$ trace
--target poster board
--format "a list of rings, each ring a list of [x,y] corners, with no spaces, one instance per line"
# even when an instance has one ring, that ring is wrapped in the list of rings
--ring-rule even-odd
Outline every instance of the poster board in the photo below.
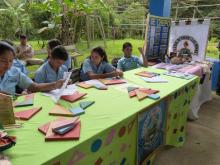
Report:
[[[12,97],[5,94],[1,94],[0,92],[0,122],[4,125],[11,125],[15,124],[15,119],[14,115],[12,101],[13,103],[12,98]]]
[[[156,105],[155,105],[143,112],[139,113],[138,118],[138,136],[137,141],[138,139],[137,152],[137,157],[138,165],[146,164],[146,161],[149,156],[161,146],[164,144],[165,137],[164,136],[166,120],[166,101],[164,100],[162,101]]]
[[[146,29],[145,38],[144,51],[145,55],[148,60],[157,59],[163,59],[166,54],[167,54],[168,50],[169,38],[171,22],[171,19],[166,17],[161,17],[155,16],[148,14],[147,20],[146,23]]]
[[[193,20],[184,20],[173,22],[175,21],[172,22],[171,27],[169,45],[169,53],[173,52],[178,54],[179,55],[183,52],[190,52],[191,56],[194,61],[201,61],[205,60],[209,31],[210,21],[209,19],[201,20],[195,19],[191,19]]]

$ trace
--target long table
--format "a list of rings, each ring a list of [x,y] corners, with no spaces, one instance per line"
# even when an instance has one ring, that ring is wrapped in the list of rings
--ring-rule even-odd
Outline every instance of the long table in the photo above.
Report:
[[[87,93],[86,98],[82,101],[95,101],[95,104],[88,108],[85,114],[80,116],[81,122],[81,134],[79,140],[71,141],[44,142],[44,135],[37,131],[39,126],[56,118],[53,116],[49,116],[48,112],[54,105],[51,99],[40,94],[36,94],[34,101],[34,106],[42,106],[43,110],[28,121],[24,122],[22,128],[12,130],[8,133],[17,137],[17,145],[5,152],[5,155],[9,157],[13,165],[35,164],[66,165],[79,164],[85,165],[93,164],[97,165],[106,164],[128,164],[132,165],[137,164],[146,163],[150,164],[155,156],[156,151],[160,146],[167,145],[180,146],[184,144],[185,138],[185,131],[187,114],[189,107],[190,101],[198,84],[198,78],[196,77],[190,80],[186,80],[162,75],[169,83],[146,83],[138,76],[135,73],[145,70],[163,74],[164,70],[149,68],[140,68],[131,71],[125,72],[124,77],[128,84],[134,84],[143,87],[148,87],[159,90],[160,99],[156,101],[148,98],[140,101],[136,98],[129,98],[127,93],[119,85],[113,86],[109,86],[108,90],[104,91],[95,89],[86,89],[78,88],[78,91]],[[150,131],[152,136],[155,130],[157,137],[162,139],[156,141],[150,148],[147,145],[146,141],[152,138],[145,134],[146,131],[145,126],[148,126],[147,130]],[[159,125],[156,126],[153,119],[157,119],[159,112],[158,107],[163,107],[163,114],[161,116]],[[72,103],[72,104],[62,101],[61,104],[66,107],[76,106],[79,102]],[[26,108],[16,108],[15,111],[19,111]],[[146,140],[143,144],[138,139]],[[156,107],[158,114],[153,113]]]

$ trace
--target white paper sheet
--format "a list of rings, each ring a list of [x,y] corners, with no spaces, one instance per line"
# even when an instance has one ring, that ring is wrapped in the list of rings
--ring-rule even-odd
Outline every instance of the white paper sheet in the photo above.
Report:
[[[43,93],[43,95],[51,97],[56,103],[57,103],[61,96],[64,95],[70,95],[74,93],[75,91],[76,93],[76,86],[75,84],[69,85],[67,85],[70,79],[70,77],[72,73],[73,72],[64,72],[64,74],[63,78],[65,81],[63,85],[60,89],[53,90],[49,92],[45,93]]]
[[[159,76],[154,77],[150,78],[142,77],[140,78],[142,79],[146,82],[153,83],[167,83],[168,81],[163,78]]]

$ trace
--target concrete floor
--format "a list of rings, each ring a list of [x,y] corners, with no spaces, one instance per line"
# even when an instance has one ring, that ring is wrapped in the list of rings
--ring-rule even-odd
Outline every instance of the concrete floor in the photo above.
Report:
[[[187,140],[184,146],[179,148],[166,148],[161,152],[157,156],[155,160],[154,165],[220,165],[220,97],[213,94],[213,99],[207,103],[203,104],[199,112],[199,118],[197,121],[189,122],[188,121]]]

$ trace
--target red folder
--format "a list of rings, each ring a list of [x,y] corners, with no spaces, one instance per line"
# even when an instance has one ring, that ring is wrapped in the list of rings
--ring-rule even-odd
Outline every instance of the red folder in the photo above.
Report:
[[[74,94],[70,95],[65,95],[61,96],[61,99],[71,102],[73,102],[81,98],[86,95],[86,93],[82,93],[76,92]]]
[[[151,78],[155,76],[155,74],[149,72],[143,71],[135,74],[141,76]]]
[[[106,85],[110,85],[119,84],[125,83],[127,82],[121,79],[99,79],[102,83]]]
[[[53,132],[52,129],[53,126],[56,125],[56,122],[59,122],[63,120],[67,120],[64,118],[60,118],[56,120],[45,124],[39,127],[38,130],[45,135],[46,135],[45,137],[45,141],[55,141],[70,140],[74,140],[79,139],[80,135],[81,123],[82,122],[78,121],[76,127],[70,131],[63,135],[60,135]]]
[[[23,120],[28,120],[43,108],[41,107],[36,107],[31,109],[18,112],[15,112],[15,118]]]

